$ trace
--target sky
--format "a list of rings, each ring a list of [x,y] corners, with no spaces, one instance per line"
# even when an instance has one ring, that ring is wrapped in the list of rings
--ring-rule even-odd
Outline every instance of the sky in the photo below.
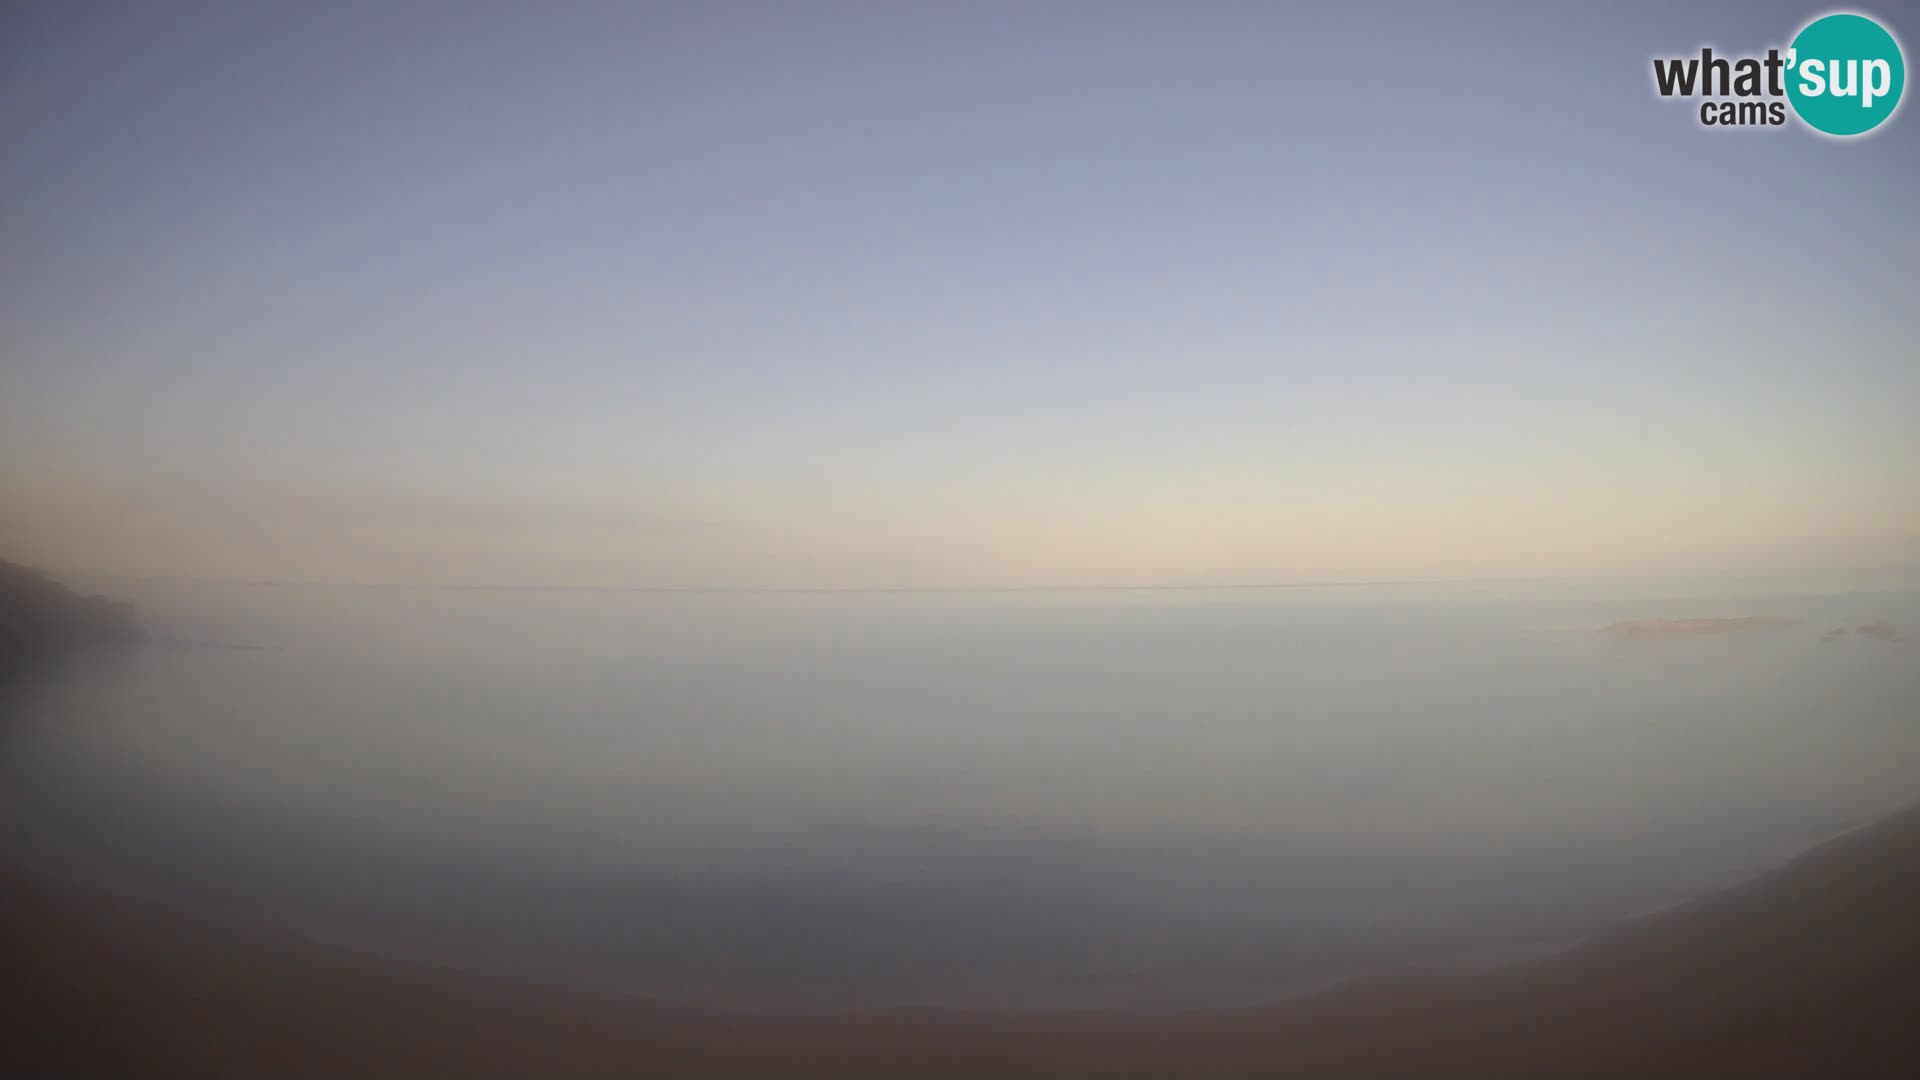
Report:
[[[1854,568],[1920,564],[1920,216],[1913,212],[1920,120],[1909,106],[1872,137],[1839,143],[1797,128],[1713,132],[1651,89],[1651,57],[1779,46],[1822,8],[1792,4],[701,3],[14,4],[0,20],[0,555],[62,571],[224,580],[760,588],[874,588],[1216,584],[1613,573],[1680,568]],[[1920,42],[1920,9],[1859,8]]]

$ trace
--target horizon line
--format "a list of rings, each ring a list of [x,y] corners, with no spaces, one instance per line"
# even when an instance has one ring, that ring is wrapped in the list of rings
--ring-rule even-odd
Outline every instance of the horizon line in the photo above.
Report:
[[[330,589],[368,591],[525,592],[678,595],[905,595],[960,594],[1005,595],[1053,593],[1198,592],[1268,591],[1343,588],[1385,588],[1440,585],[1541,584],[1618,580],[1620,573],[1367,578],[1235,582],[988,585],[799,586],[621,584],[544,584],[524,583],[334,581],[272,578],[248,579],[96,572],[92,576],[132,582],[238,588],[289,589]],[[1920,572],[1920,564],[1898,566],[1775,570],[1735,575],[1742,578],[1795,577],[1843,573],[1877,575]],[[1724,575],[1662,571],[1624,576],[1638,578],[1719,577]]]
[[[571,592],[579,593],[860,595],[966,593],[993,594],[1040,593],[1250,591],[1317,588],[1371,588],[1426,585],[1548,582],[1585,579],[1589,575],[1561,575],[1518,577],[1379,578],[1210,583],[1122,583],[1063,585],[970,585],[816,586],[557,584],[508,583],[504,584],[303,580],[299,579],[233,579],[101,572],[97,576],[137,582],[244,588],[324,589],[382,591]]]

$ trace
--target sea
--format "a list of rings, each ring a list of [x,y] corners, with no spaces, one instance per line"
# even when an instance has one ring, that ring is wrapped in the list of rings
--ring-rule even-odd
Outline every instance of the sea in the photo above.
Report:
[[[35,871],[412,961],[729,1007],[831,1010],[906,1005],[1034,1009],[1193,1009],[1266,1001],[1361,972],[1417,965],[1490,963],[1559,948],[1610,923],[1742,881],[1832,834],[1920,799],[1920,574],[1515,581],[1181,589],[805,592],[359,587],[106,580],[83,584],[135,602],[153,640],[130,651],[84,655],[0,687],[0,858]],[[1626,620],[1752,617],[1791,619],[1711,633],[1622,635],[1606,629]]]

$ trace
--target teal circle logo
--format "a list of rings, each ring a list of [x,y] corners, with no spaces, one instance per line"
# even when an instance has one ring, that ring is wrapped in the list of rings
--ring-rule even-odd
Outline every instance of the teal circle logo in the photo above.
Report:
[[[1860,14],[1842,13],[1820,17],[1802,29],[1790,44],[1787,95],[1794,110],[1806,124],[1828,135],[1846,137],[1867,133],[1886,120],[1897,108],[1904,86],[1904,62],[1898,43],[1879,23]]]

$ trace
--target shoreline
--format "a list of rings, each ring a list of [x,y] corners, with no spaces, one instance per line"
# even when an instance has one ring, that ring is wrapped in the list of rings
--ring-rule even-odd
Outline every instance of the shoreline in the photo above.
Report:
[[[650,987],[628,978],[505,964],[466,963],[443,956],[444,950],[398,948],[232,906],[198,903],[154,889],[107,883],[0,850],[0,879],[24,877],[61,890],[110,898],[233,928],[238,931],[284,935],[301,945],[356,956],[370,963],[435,971],[462,978],[652,1002],[669,1002],[727,1014],[833,1017],[890,1009],[968,1012],[995,1011],[1044,1016],[1105,1015],[1164,1017],[1251,1010],[1284,1005],[1356,982],[1462,972],[1477,972],[1536,962],[1574,950],[1588,940],[1663,913],[1685,908],[1765,876],[1830,842],[1873,827],[1886,818],[1868,818],[1773,846],[1764,853],[1739,860],[1746,869],[1733,873],[1717,873],[1667,899],[1622,912],[1585,928],[1542,936],[1491,935],[1364,965],[1336,974],[1312,976],[1268,987],[1210,994],[1211,1000],[1183,1003],[1167,998],[1152,1004],[1061,1003],[1008,1006],[984,1005],[964,997],[930,997],[804,1005],[762,995],[692,997]]]
[[[571,994],[584,994],[710,1011],[721,1015],[835,1018],[895,1010],[1057,1017],[1091,1016],[1176,1017],[1245,1011],[1284,1005],[1356,982],[1438,973],[1483,971],[1529,962],[1564,952],[1586,940],[1585,935],[1491,940],[1412,956],[1214,1002],[1141,1005],[1067,1004],[1003,1006],[975,1004],[960,999],[918,998],[812,1006],[778,1003],[746,997],[695,998],[657,991],[615,978],[543,973],[533,970],[447,960],[427,951],[409,952],[217,905],[204,906],[145,889],[104,884],[0,852],[0,882],[23,881],[32,887],[111,900],[242,933],[280,936],[301,947],[337,953],[374,965],[419,970],[452,977]],[[1636,917],[1629,914],[1595,929],[1605,929]]]
[[[1377,972],[1263,1005],[1162,1014],[1115,1011],[1034,1012],[896,1007],[813,1013],[732,1010],[647,996],[588,991],[389,959],[0,868],[0,942],[11,959],[0,979],[20,1035],[0,1052],[0,1067],[53,1075],[124,1072],[218,1075],[765,1075],[838,1076],[1011,1074],[1042,1076],[1529,1074],[1759,1075],[1830,1071],[1895,1073],[1920,1063],[1920,1038],[1906,1021],[1920,1006],[1911,970],[1919,955],[1920,807],[1829,839],[1746,884],[1615,926],[1561,952],[1482,969]]]

